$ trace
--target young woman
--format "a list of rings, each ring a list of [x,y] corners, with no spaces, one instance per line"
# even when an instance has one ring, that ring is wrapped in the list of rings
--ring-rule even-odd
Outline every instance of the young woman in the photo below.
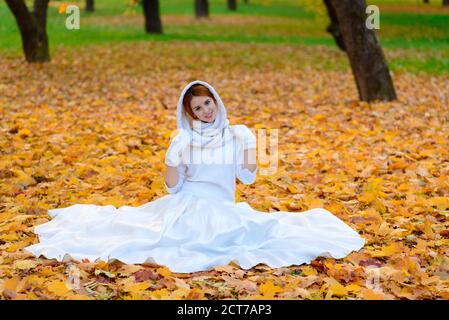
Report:
[[[61,261],[66,255],[70,258],[108,261],[116,259],[128,264],[151,263],[167,266],[174,272],[191,272],[207,270],[219,265],[225,265],[232,261],[246,270],[262,262],[273,268],[307,263],[319,256],[341,258],[363,246],[365,241],[360,235],[341,220],[325,209],[317,208],[301,212],[282,212],[268,213],[256,211],[246,202],[235,203],[235,190],[236,178],[245,184],[250,184],[255,181],[257,170],[255,160],[256,136],[244,125],[230,126],[224,104],[213,87],[206,82],[197,80],[188,84],[181,93],[177,107],[177,121],[178,133],[172,140],[165,157],[165,185],[169,194],[137,207],[123,206],[117,209],[111,205],[77,204],[64,208],[49,210],[52,220],[34,228],[41,242],[24,248],[37,256],[43,256]]]

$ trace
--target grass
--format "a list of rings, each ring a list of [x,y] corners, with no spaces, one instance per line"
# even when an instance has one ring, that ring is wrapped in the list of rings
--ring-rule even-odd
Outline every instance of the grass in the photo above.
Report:
[[[57,13],[58,2],[53,1],[48,13],[48,31],[52,53],[59,46],[77,47],[89,44],[106,44],[112,42],[147,41],[208,41],[302,45],[313,45],[336,46],[333,40],[325,31],[328,20],[323,6],[310,6],[312,0],[249,0],[249,5],[239,1],[237,12],[227,11],[225,0],[210,0],[210,9],[211,17],[209,21],[197,21],[193,16],[193,0],[162,0],[160,8],[164,33],[160,35],[149,35],[143,31],[143,17],[139,6],[127,7],[125,0],[96,0],[96,12],[92,14],[81,13],[81,30],[66,30],[65,25],[66,15]],[[449,57],[449,9],[440,8],[440,1],[432,1],[429,6],[422,5],[419,1],[409,0],[381,0],[379,1],[366,1],[370,4],[378,4],[381,10],[381,28],[378,32],[379,39],[386,53],[399,49],[418,50],[422,52],[417,59],[410,55],[402,61],[396,60],[399,68],[419,66],[413,69],[436,73],[449,71],[448,65]],[[15,55],[21,55],[21,43],[16,23],[5,2],[0,1],[0,35],[0,51]],[[84,1],[79,1],[80,7],[84,6]]]

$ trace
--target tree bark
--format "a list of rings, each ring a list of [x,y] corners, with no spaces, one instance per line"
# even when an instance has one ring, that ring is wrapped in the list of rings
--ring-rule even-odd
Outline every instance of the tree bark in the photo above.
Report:
[[[86,0],[86,4],[85,9],[86,12],[93,12],[95,11],[95,7],[94,0]]]
[[[365,101],[383,100],[390,101],[396,99],[396,94],[390,74],[388,66],[381,47],[377,39],[375,31],[367,28],[365,24],[367,17],[365,0],[329,0],[327,5],[334,10],[335,17],[347,55],[349,59],[352,70],[356,83],[360,100]]]
[[[330,20],[330,23],[326,30],[328,32],[332,35],[337,45],[342,51],[346,51],[346,49],[341,33],[336,14],[334,7],[331,5],[330,0],[324,0],[325,5],[327,9]]]
[[[209,17],[209,5],[208,0],[195,0],[195,14],[196,18],[201,18],[205,17],[205,18]]]
[[[162,33],[162,26],[160,18],[159,5],[159,1],[157,0],[143,0],[143,9],[145,17],[145,29],[147,33],[155,33],[159,34]]]
[[[18,25],[21,35],[22,45],[26,60],[31,63],[36,62],[42,62],[49,61],[50,59],[48,40],[46,29],[47,11],[49,0],[34,0],[34,9],[31,13],[28,9],[24,0],[6,0],[7,4],[14,16]]]
[[[237,7],[237,1],[235,0],[228,0],[227,2],[227,6],[229,10],[234,11],[236,11]]]

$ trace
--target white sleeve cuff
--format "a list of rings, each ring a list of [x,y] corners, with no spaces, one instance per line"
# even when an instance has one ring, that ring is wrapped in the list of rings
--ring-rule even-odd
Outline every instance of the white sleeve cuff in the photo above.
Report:
[[[185,175],[184,174],[180,172],[179,167],[178,168],[178,174],[179,176],[178,181],[176,185],[172,187],[168,187],[165,181],[164,182],[165,187],[168,193],[177,193],[181,188],[183,184],[185,179]]]
[[[252,173],[249,169],[243,168],[243,165],[238,165],[237,168],[237,176],[239,180],[243,183],[247,185],[254,183],[255,181],[258,169],[256,166],[256,168]]]

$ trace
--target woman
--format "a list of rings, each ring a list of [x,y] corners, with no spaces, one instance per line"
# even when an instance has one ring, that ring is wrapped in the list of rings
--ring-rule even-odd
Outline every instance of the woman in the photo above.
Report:
[[[188,84],[181,93],[177,107],[177,121],[178,133],[172,140],[165,157],[165,185],[169,194],[137,207],[123,206],[117,209],[111,205],[76,204],[68,207],[49,210],[52,220],[34,228],[41,242],[24,248],[36,255],[63,260],[65,255],[75,259],[104,260],[117,259],[125,263],[152,263],[166,266],[175,272],[193,272],[207,270],[219,265],[225,265],[232,261],[246,270],[262,262],[274,268],[307,263],[319,256],[340,258],[364,246],[365,240],[341,220],[325,209],[317,208],[302,212],[283,212],[267,213],[254,210],[245,202],[234,203],[236,177],[246,185],[255,182],[257,170],[255,161],[256,137],[245,125],[230,126],[224,104],[213,87],[206,82],[197,80]]]

